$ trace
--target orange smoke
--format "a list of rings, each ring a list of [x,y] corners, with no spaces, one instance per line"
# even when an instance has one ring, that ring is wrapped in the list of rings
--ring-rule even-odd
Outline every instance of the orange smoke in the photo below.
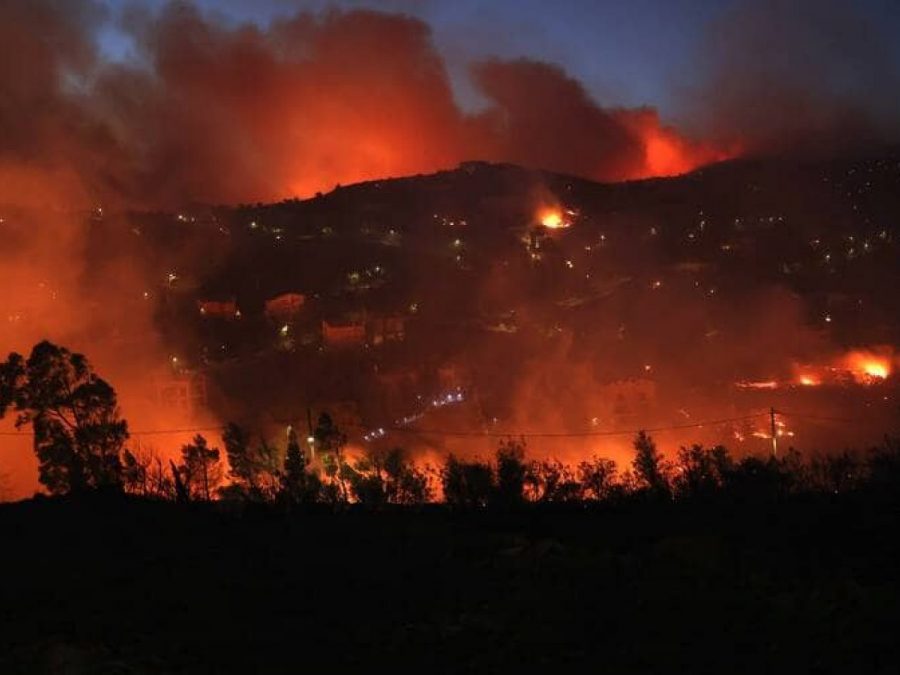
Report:
[[[649,109],[630,114],[630,125],[639,138],[644,150],[644,169],[637,177],[644,178],[670,176],[684,174],[704,165],[736,157],[741,154],[739,144],[735,143],[719,146],[709,143],[695,142],[682,135],[673,128],[662,124],[656,111]]]
[[[158,12],[136,13],[128,23],[140,66],[103,61],[93,38],[100,19],[86,1],[14,0],[0,7],[0,63],[28,63],[28,67],[0,68],[0,89],[8,95],[0,120],[14,144],[0,142],[0,181],[10,187],[0,198],[43,206],[58,201],[56,183],[66,184],[65,194],[84,206],[176,207],[191,202],[218,203],[270,201],[331,190],[335,185],[440,170],[474,159],[508,162],[607,182],[679,173],[734,154],[689,140],[661,123],[654,109],[605,108],[559,66],[528,60],[489,60],[472,65],[471,79],[486,105],[474,114],[457,105],[444,60],[435,48],[428,25],[411,17],[374,11],[301,12],[265,27],[224,23],[183,2],[167,4]]]

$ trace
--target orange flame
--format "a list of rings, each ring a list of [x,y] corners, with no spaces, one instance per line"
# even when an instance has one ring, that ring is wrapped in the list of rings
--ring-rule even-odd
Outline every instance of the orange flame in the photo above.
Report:
[[[643,169],[629,178],[648,178],[680,175],[694,170],[704,165],[733,158],[743,153],[739,143],[734,141],[727,144],[716,144],[695,141],[681,134],[672,127],[664,125],[660,120],[657,111],[650,109],[645,109],[637,112],[631,111],[623,119],[637,136],[643,147]]]
[[[842,360],[841,365],[849,371],[857,382],[861,384],[873,384],[885,380],[892,374],[892,364],[890,356],[865,350],[855,350],[846,355]]]
[[[564,229],[570,227],[571,223],[566,220],[561,209],[552,207],[541,209],[538,217],[539,221],[544,228],[553,229]]]

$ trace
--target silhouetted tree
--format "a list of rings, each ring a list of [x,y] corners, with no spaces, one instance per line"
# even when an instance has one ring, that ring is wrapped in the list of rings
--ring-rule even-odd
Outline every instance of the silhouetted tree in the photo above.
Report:
[[[229,476],[234,483],[247,488],[255,487],[256,465],[250,455],[250,443],[248,434],[241,427],[234,423],[229,423],[224,430],[222,437],[229,468]]]
[[[19,427],[30,423],[34,433],[34,447],[39,463],[39,481],[53,494],[75,493],[95,489],[121,489],[121,453],[128,437],[127,424],[119,415],[115,391],[108,383],[96,375],[84,356],[45,341],[35,345],[28,360],[13,352],[0,366],[0,418],[10,409],[18,413],[15,424]]]
[[[717,446],[711,449],[707,449],[696,443],[689,448],[681,447],[678,453],[675,470],[676,474],[673,482],[673,486],[677,495],[684,498],[703,499],[710,498],[723,487],[728,475],[733,469],[733,464],[726,448],[722,446]]]
[[[495,492],[495,503],[505,507],[512,507],[524,503],[524,490],[528,470],[524,461],[525,453],[525,444],[523,440],[518,441],[509,439],[501,442],[496,454],[497,472],[497,484]]]
[[[229,467],[229,476],[231,484],[219,490],[224,497],[234,497],[255,500],[263,500],[273,498],[278,488],[278,473],[279,455],[278,450],[263,439],[256,445],[251,444],[248,434],[236,424],[230,422],[223,433],[223,440]]]
[[[398,504],[420,504],[428,501],[431,497],[431,490],[426,472],[416,467],[402,448],[393,448],[384,457],[383,464],[388,502]]]
[[[487,505],[494,491],[494,480],[493,471],[490,465],[482,462],[464,462],[457,459],[451,453],[442,468],[440,476],[445,500],[448,505],[471,508],[476,507],[483,507]]]
[[[283,472],[280,476],[282,498],[293,504],[306,503],[318,502],[321,483],[317,475],[309,471],[310,460],[301,445],[293,427],[289,433]]]
[[[865,465],[859,455],[849,450],[833,455],[819,455],[811,457],[807,470],[807,477],[811,488],[818,491],[834,494],[847,492],[858,488],[865,479]]]
[[[313,434],[316,447],[319,451],[325,475],[329,478],[329,484],[323,487],[323,494],[327,501],[334,503],[348,501],[350,495],[349,480],[352,469],[347,462],[344,454],[347,438],[334,422],[332,418],[327,412],[322,412],[319,417]]]
[[[187,504],[190,500],[190,493],[182,477],[182,472],[179,467],[171,459],[169,462],[171,470],[176,501],[181,504]]]
[[[431,492],[426,472],[418,469],[401,447],[388,450],[372,449],[354,463],[350,475],[351,489],[355,498],[362,503],[373,505],[388,504],[418,504],[426,502],[430,498]]]
[[[152,448],[148,449],[140,448],[132,452],[127,448],[123,451],[122,460],[122,482],[125,491],[130,494],[160,499],[174,499],[174,486],[168,472],[163,466],[162,460]]]
[[[652,438],[644,431],[640,431],[634,440],[633,444],[636,454],[632,462],[632,466],[635,477],[640,487],[652,495],[657,497],[670,496],[670,486],[668,476],[668,469]]]
[[[617,469],[616,464],[613,460],[596,457],[589,461],[582,461],[578,467],[578,478],[582,486],[582,493],[583,497],[601,501],[608,499],[614,491]]]
[[[563,502],[580,500],[582,493],[582,486],[575,478],[570,468],[558,460],[532,461],[529,465],[525,480],[529,494],[534,501],[543,502]]]
[[[900,440],[886,436],[882,445],[870,450],[866,463],[869,484],[871,488],[880,493],[896,496],[900,490]]]
[[[152,459],[147,471],[147,480],[148,496],[160,499],[176,499],[176,491],[174,482],[170,474],[163,465],[163,460],[152,451],[150,455]]]
[[[148,495],[149,468],[151,461],[149,457],[140,452],[132,453],[127,447],[122,454],[122,481],[123,487],[126,493],[138,495]]]
[[[347,441],[347,437],[338,427],[331,416],[326,412],[322,412],[319,417],[313,433],[314,441],[317,449],[322,453],[333,453],[342,451]]]
[[[378,506],[387,503],[387,495],[382,465],[378,461],[377,455],[369,453],[355,461],[353,466],[346,472],[352,494],[359,503],[371,506]]]
[[[763,459],[749,455],[737,462],[725,476],[725,486],[731,499],[747,502],[771,501],[787,495],[798,481],[795,476],[790,475],[789,470],[784,463],[773,457]]]
[[[182,447],[182,462],[177,468],[178,476],[183,483],[188,495],[192,499],[210,500],[213,493],[221,482],[223,473],[220,461],[220,452],[218,448],[209,448],[206,438],[199,434],[194,437],[193,442]]]

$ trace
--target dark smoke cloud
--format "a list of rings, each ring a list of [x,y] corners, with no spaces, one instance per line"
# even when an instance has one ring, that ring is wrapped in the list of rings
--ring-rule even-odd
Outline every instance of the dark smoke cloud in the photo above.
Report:
[[[900,102],[893,95],[899,81],[886,27],[876,26],[849,2],[768,0],[738,5],[713,25],[689,84],[685,123],[714,143],[697,144],[661,124],[653,109],[607,109],[597,104],[579,83],[555,66],[527,60],[482,62],[471,66],[471,80],[488,103],[482,112],[467,114],[454,100],[445,62],[435,49],[429,27],[416,18],[366,10],[301,12],[267,26],[237,25],[201,13],[190,4],[169,3],[157,12],[134,8],[124,13],[123,28],[133,36],[137,52],[133,62],[108,64],[97,56],[96,32],[109,18],[94,0],[2,0],[0,8],[0,202],[86,204],[117,201],[136,206],[169,206],[191,200],[223,202],[275,199],[375,177],[433,171],[472,158],[506,160],[607,181],[680,172],[742,150],[762,153],[814,148],[836,150],[897,139]]]
[[[579,82],[570,78],[558,67],[539,62],[524,60],[509,62],[492,60],[474,65],[472,71],[476,85],[493,104],[482,118],[488,129],[492,151],[498,158],[532,166],[538,158],[541,168],[607,180],[614,180],[639,175],[645,167],[644,145],[637,129],[629,128],[626,119],[635,112],[607,110],[597,106]]]
[[[276,199],[370,178],[431,171],[475,158],[511,161],[606,180],[640,177],[659,170],[648,154],[647,135],[664,136],[675,161],[662,168],[681,171],[709,158],[660,124],[653,110],[605,110],[559,68],[532,61],[490,61],[472,66],[472,79],[488,101],[487,110],[468,115],[455,102],[444,61],[434,47],[428,25],[410,17],[365,10],[300,13],[265,27],[234,25],[203,14],[190,4],[170,3],[156,13],[136,8],[124,13],[123,27],[133,36],[137,52],[133,62],[107,63],[97,58],[94,33],[105,17],[91,1],[6,0],[0,7],[5,36],[0,86],[10,93],[0,114],[4,126],[0,162],[20,172],[19,183],[71,184],[70,195],[82,202],[117,201],[140,206],[170,206],[190,200],[221,202]],[[6,189],[0,196],[8,200],[23,191]]]
[[[738,4],[710,26],[707,40],[699,51],[692,84],[684,88],[687,100],[683,116],[687,124],[718,138],[739,139],[747,152],[763,153],[821,152],[827,154],[860,150],[900,141],[900,100],[897,96],[900,75],[892,45],[896,38],[897,20],[876,24],[858,3],[835,0],[758,0]]]

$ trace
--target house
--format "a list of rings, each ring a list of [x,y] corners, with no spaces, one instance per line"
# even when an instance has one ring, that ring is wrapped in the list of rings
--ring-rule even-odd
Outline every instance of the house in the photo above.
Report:
[[[369,324],[369,332],[371,344],[378,345],[389,342],[402,342],[405,337],[405,317],[401,316],[383,316],[370,319]]]
[[[603,416],[614,420],[620,424],[625,424],[635,422],[645,418],[656,399],[656,385],[654,381],[644,378],[629,378],[609,382],[601,386],[599,393],[604,404]]]
[[[197,304],[200,314],[205,318],[211,318],[229,320],[240,318],[241,314],[236,302],[233,298],[225,300],[198,300]]]
[[[270,320],[279,323],[286,323],[291,321],[297,317],[305,304],[305,295],[293,292],[288,292],[276,296],[265,301],[264,314]]]
[[[164,409],[178,412],[190,417],[204,410],[208,403],[206,377],[199,373],[185,371],[168,378],[157,379],[155,383],[155,396],[157,404]]]
[[[360,321],[352,321],[340,323],[334,323],[322,320],[322,336],[325,347],[334,348],[359,347],[364,345],[366,341],[366,326],[364,322]]]

